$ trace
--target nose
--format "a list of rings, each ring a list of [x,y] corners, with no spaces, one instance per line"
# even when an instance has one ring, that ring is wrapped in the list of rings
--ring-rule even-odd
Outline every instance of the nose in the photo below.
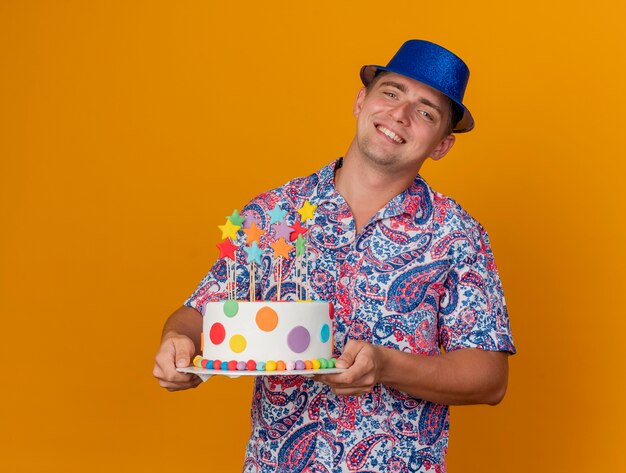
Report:
[[[403,125],[408,125],[410,118],[409,102],[398,102],[394,107],[390,109],[389,114],[392,119],[396,122]]]

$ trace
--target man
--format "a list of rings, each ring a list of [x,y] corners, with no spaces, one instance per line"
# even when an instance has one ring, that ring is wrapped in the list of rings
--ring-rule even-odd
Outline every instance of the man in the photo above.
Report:
[[[344,158],[337,160],[311,176],[297,179],[257,197],[242,211],[267,225],[266,213],[276,205],[293,214],[307,199],[319,206],[308,238],[312,256],[311,298],[331,301],[335,307],[335,355],[341,355],[336,367],[348,369],[340,374],[319,375],[314,378],[268,376],[256,378],[252,410],[252,431],[246,454],[245,471],[335,471],[402,472],[445,471],[450,404],[496,404],[503,398],[507,385],[508,355],[515,352],[500,283],[487,236],[482,227],[453,200],[432,190],[418,173],[425,159],[442,159],[455,143],[454,132],[471,131],[474,120],[462,101],[469,74],[466,64],[446,49],[427,41],[411,40],[403,45],[386,67],[365,65],[360,72],[365,88],[359,90],[354,107],[358,130]],[[184,306],[167,320],[153,372],[163,387],[173,391],[197,386],[199,379],[175,372],[175,367],[187,366],[198,351],[201,313],[206,302],[225,298],[224,282],[215,266]],[[270,299],[276,287],[267,271],[260,276],[259,299]],[[238,283],[241,291],[247,288],[245,274]]]

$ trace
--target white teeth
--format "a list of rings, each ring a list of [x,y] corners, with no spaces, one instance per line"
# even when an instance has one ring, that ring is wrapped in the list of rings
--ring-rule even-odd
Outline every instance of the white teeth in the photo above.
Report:
[[[400,144],[404,142],[404,140],[390,130],[382,126],[379,126],[378,129],[387,136],[396,142]]]

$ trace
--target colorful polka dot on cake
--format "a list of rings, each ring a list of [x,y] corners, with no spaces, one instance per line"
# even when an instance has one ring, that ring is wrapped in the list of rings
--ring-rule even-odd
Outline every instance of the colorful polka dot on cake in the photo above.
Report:
[[[274,330],[278,324],[278,316],[276,312],[272,308],[265,306],[258,311],[256,315],[256,323],[259,328],[264,331],[269,332]]]
[[[220,344],[224,341],[226,333],[224,327],[221,323],[217,322],[212,325],[209,333],[209,337],[212,343],[216,345]]]
[[[321,329],[320,332],[320,339],[322,343],[326,343],[329,340],[330,336],[330,328],[328,324],[323,324]]]
[[[231,349],[234,353],[240,353],[244,351],[247,345],[246,339],[242,335],[238,334],[232,336],[230,340],[229,345]]]
[[[301,353],[305,351],[308,347],[310,343],[310,333],[305,327],[301,326],[295,326],[289,333],[287,337],[287,342],[289,349],[296,353]]]
[[[227,300],[224,304],[223,308],[225,316],[232,318],[238,313],[239,307],[238,301],[230,299],[232,300]]]

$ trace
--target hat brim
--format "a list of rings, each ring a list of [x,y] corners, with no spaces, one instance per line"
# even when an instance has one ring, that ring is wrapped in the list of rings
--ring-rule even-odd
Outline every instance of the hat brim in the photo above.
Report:
[[[411,77],[399,71],[384,66],[374,65],[365,65],[361,68],[360,75],[363,84],[367,87],[374,78],[378,70],[393,72],[423,83],[442,93],[451,100],[463,110],[463,116],[453,129],[452,132],[457,133],[463,133],[471,131],[474,127],[474,120],[469,110],[460,102],[444,93],[433,84],[429,83],[429,81],[422,78]]]

